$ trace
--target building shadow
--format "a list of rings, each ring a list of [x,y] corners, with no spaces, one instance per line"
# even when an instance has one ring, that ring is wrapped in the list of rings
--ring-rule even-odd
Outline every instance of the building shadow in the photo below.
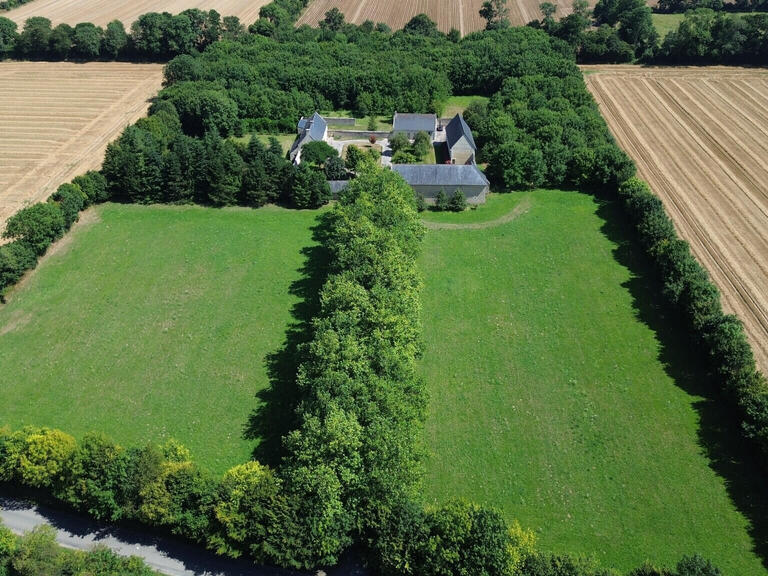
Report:
[[[624,285],[632,296],[635,313],[640,320],[653,330],[659,343],[659,359],[665,371],[679,387],[689,394],[701,398],[692,404],[699,417],[698,442],[713,471],[724,480],[728,495],[737,508],[749,521],[749,532],[755,553],[768,569],[768,485],[764,480],[766,465],[757,445],[742,435],[741,418],[719,388],[714,376],[706,371],[707,359],[687,332],[680,316],[662,301],[660,279],[654,272],[640,245],[633,238],[631,224],[616,202],[600,201],[598,214],[603,221],[602,231],[615,245],[614,258],[631,272],[631,278]]]
[[[330,213],[326,212],[321,215],[312,231],[313,244],[303,249],[304,263],[300,271],[301,277],[290,285],[289,291],[299,299],[291,310],[292,320],[287,329],[284,342],[279,349],[267,355],[265,360],[269,381],[269,386],[256,394],[257,406],[250,414],[243,430],[244,439],[259,441],[252,457],[265,465],[278,466],[283,456],[282,438],[297,426],[296,409],[300,399],[300,392],[296,384],[297,371],[304,358],[306,345],[312,337],[311,322],[319,310],[319,293],[327,277],[329,257],[325,244],[329,229]]]

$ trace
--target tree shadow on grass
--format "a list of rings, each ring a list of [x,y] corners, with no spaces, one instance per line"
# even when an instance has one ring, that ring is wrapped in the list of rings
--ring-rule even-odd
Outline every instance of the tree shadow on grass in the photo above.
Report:
[[[290,293],[300,298],[291,311],[293,320],[286,332],[285,340],[280,348],[267,356],[265,361],[270,385],[256,394],[257,406],[251,413],[244,427],[243,434],[245,439],[259,441],[252,456],[261,463],[276,467],[282,459],[282,438],[296,426],[296,409],[299,399],[299,391],[296,385],[297,370],[303,359],[304,345],[312,338],[311,321],[318,311],[320,290],[326,280],[329,256],[324,244],[328,233],[330,214],[325,212],[312,230],[313,245],[301,249],[306,261],[300,271],[301,277],[290,285]]]
[[[631,279],[624,284],[633,298],[633,305],[638,318],[653,330],[660,345],[659,358],[666,372],[680,388],[692,395],[700,397],[693,405],[699,416],[698,442],[709,461],[709,465],[725,482],[728,495],[738,509],[750,522],[749,531],[754,551],[760,558],[764,566],[768,569],[768,485],[764,483],[765,463],[757,446],[742,435],[739,416],[718,388],[712,376],[706,372],[706,358],[696,347],[677,314],[662,302],[660,280],[653,270],[641,247],[633,239],[630,223],[615,202],[601,202],[597,214],[603,221],[602,231],[616,246],[613,257],[631,272]]]

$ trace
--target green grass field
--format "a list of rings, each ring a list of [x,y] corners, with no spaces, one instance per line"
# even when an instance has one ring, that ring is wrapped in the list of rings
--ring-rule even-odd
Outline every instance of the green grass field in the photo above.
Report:
[[[681,21],[683,20],[685,14],[664,14],[652,13],[652,21],[661,39],[663,40],[669,32],[677,30]],[[728,14],[736,16],[746,15],[750,13],[744,13],[732,12]]]
[[[513,209],[521,200],[521,196],[517,194],[508,194],[488,193],[486,203],[472,207],[467,208],[464,212],[459,213],[453,212],[442,212],[427,210],[421,214],[421,219],[428,222],[454,224],[461,224],[478,223],[491,221],[502,217]]]
[[[726,575],[768,575],[754,551],[749,522],[729,496],[728,484],[740,482],[736,473],[727,481],[715,471],[719,465],[707,457],[712,413],[722,413],[722,407],[691,392],[698,388],[683,346],[652,330],[669,324],[660,318],[646,280],[627,269],[625,237],[601,215],[613,208],[599,207],[591,197],[573,192],[539,191],[490,197],[489,205],[461,214],[424,214],[426,220],[452,223],[494,221],[518,202],[530,203],[526,212],[504,224],[479,230],[429,230],[421,263],[425,279],[424,300],[425,354],[420,367],[431,393],[425,436],[430,455],[425,489],[427,502],[462,496],[497,506],[508,516],[537,531],[541,549],[594,556],[603,566],[626,570],[648,560],[669,565],[685,554],[700,553],[716,562]]]
[[[487,102],[489,98],[481,96],[471,96],[451,96],[446,103],[442,116],[447,118],[455,116],[456,114],[463,113],[470,104],[474,101],[478,101]]]
[[[652,13],[652,22],[658,33],[661,40],[663,40],[669,32],[677,30],[685,14],[664,14]]]
[[[96,209],[101,221],[78,226],[0,310],[0,425],[36,424],[57,427],[79,436],[89,430],[105,432],[126,446],[174,437],[189,447],[198,462],[217,473],[248,459],[255,444],[242,438],[246,420],[257,404],[255,394],[269,385],[265,357],[281,348],[297,297],[290,290],[306,260],[301,249],[312,244],[310,232],[318,213],[267,207],[258,210],[106,205]]]

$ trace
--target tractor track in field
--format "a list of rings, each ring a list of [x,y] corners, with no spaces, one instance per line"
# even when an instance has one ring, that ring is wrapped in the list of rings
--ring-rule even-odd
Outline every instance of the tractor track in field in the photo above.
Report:
[[[640,173],[664,202],[681,236],[691,244],[692,250],[708,271],[721,292],[724,309],[739,316],[743,322],[760,368],[768,371],[768,160],[768,113],[762,91],[768,89],[768,71],[730,68],[644,68],[628,66],[590,66],[586,81],[618,142],[637,163]]]

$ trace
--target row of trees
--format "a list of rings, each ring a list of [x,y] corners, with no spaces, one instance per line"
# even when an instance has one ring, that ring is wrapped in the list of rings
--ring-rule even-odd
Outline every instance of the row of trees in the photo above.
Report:
[[[14,432],[0,429],[0,482],[10,482],[50,496],[100,520],[135,520],[202,543],[216,552],[232,556],[248,554],[262,562],[268,561],[300,567],[307,552],[299,548],[303,543],[337,527],[311,523],[301,514],[318,514],[329,493],[323,489],[340,463],[331,459],[318,478],[299,475],[287,480],[255,461],[234,467],[217,480],[196,467],[185,448],[174,441],[127,450],[100,434],[88,434],[80,442],[58,430],[28,427]],[[446,574],[504,576],[610,576],[590,563],[537,552],[534,534],[515,524],[508,527],[498,512],[458,500],[439,507],[423,509],[413,503],[401,505],[393,522],[379,527],[376,544],[381,556],[377,557],[384,574],[438,576]],[[62,550],[55,545],[53,529],[42,527],[19,539],[0,525],[0,573],[4,576],[53,576],[103,574],[118,576],[150,576],[154,574],[140,559],[119,557],[102,547],[87,553]],[[699,557],[684,558],[673,572],[647,566],[631,572],[627,576],[721,576],[718,570]],[[297,500],[287,490],[298,485],[315,486],[308,501]],[[336,419],[330,427],[336,439],[344,435],[343,420]],[[348,444],[315,447],[329,453]]]
[[[584,0],[575,0],[573,13],[559,20],[555,19],[556,6],[548,1],[540,5],[544,20],[531,22],[531,26],[543,29],[551,35],[564,41],[572,48],[580,62],[589,63],[627,62],[635,60],[650,63],[695,64],[764,64],[768,62],[768,14],[734,14],[722,11],[721,0],[691,3],[684,6],[663,1],[658,5],[662,11],[671,12],[685,11],[685,15],[675,31],[668,33],[661,43],[651,19],[651,12],[643,0],[598,0],[591,17]]]
[[[658,4],[654,7],[654,12],[665,13],[682,13],[699,8],[707,8],[718,11],[745,12],[759,12],[768,10],[768,2],[765,0],[737,0],[733,1],[715,0],[659,0]]]
[[[682,320],[698,348],[702,350],[710,365],[715,382],[737,409],[741,417],[746,436],[755,441],[764,454],[768,456],[768,381],[757,369],[753,355],[742,325],[736,316],[723,313],[718,290],[710,280],[708,274],[691,253],[688,244],[678,237],[672,222],[666,213],[661,200],[652,193],[646,183],[636,178],[630,178],[619,187],[618,196],[635,227],[640,242],[657,271],[662,283],[662,293],[669,306]]]
[[[23,59],[40,59],[113,60],[118,59],[137,60],[167,60],[177,55],[201,50],[223,37],[236,38],[245,34],[245,30],[237,17],[229,16],[222,18],[216,10],[206,11],[189,9],[177,15],[166,13],[148,13],[141,15],[132,25],[129,33],[119,20],[112,21],[104,28],[88,23],[80,23],[73,27],[63,23],[53,27],[49,19],[37,16],[29,18],[19,33],[16,23],[0,16],[0,59],[11,56]]]
[[[10,10],[18,6],[19,6],[24,4],[32,0],[4,0],[0,2],[0,10]]]
[[[677,30],[668,33],[664,40],[657,60],[670,63],[713,64],[749,64],[762,65],[768,63],[768,14],[739,15],[700,8],[686,13]]]
[[[119,138],[108,146],[102,170],[106,179],[108,196],[115,201],[134,203],[198,203],[216,206],[240,205],[258,207],[268,203],[284,203],[300,208],[317,207],[329,202],[330,192],[324,174],[305,165],[295,167],[286,160],[280,143],[273,137],[267,147],[255,136],[246,145],[219,136],[217,128],[224,128],[223,124],[205,116],[206,130],[201,138],[186,134],[175,106],[167,100],[155,104],[150,115],[127,128]],[[212,103],[209,111],[207,95],[199,94],[204,111],[183,111],[189,129],[189,115],[209,114],[220,119],[223,111]]]
[[[45,202],[32,205],[24,208],[11,217],[7,222],[2,237],[11,241],[0,246],[0,302],[11,287],[17,282],[26,271],[35,267],[39,257],[43,255],[49,246],[66,232],[78,218],[80,211],[93,203],[102,202],[107,199],[106,180],[99,172],[89,172],[75,178],[72,183],[61,185],[56,192]]]
[[[21,537],[17,537],[9,530],[0,524],[0,575],[9,576],[158,576],[140,558],[119,556],[103,546],[98,546],[87,552],[64,549],[55,542],[56,532],[50,525],[41,525]]]

